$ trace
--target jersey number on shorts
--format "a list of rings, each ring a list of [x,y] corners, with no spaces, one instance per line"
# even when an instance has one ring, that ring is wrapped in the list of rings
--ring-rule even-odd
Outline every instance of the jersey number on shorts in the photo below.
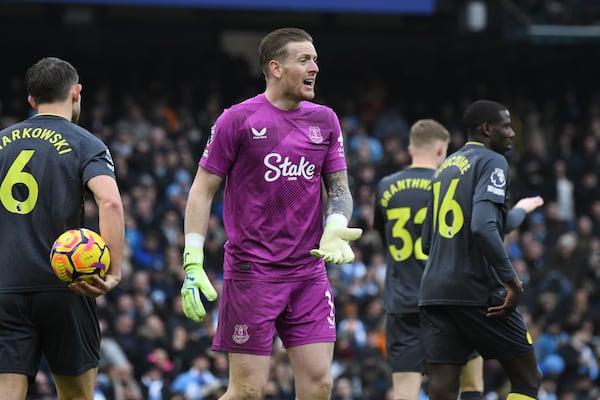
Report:
[[[447,191],[444,193],[440,203],[441,192],[441,182],[435,182],[432,189],[434,198],[433,201],[433,224],[434,230],[437,229],[440,235],[445,238],[452,238],[461,230],[464,224],[464,214],[460,205],[454,197],[459,180],[460,179],[456,178],[451,180],[450,184]],[[448,225],[448,221],[450,213],[452,222]]]
[[[392,228],[392,237],[398,241],[399,238],[402,242],[402,247],[398,248],[395,244],[390,244],[388,247],[391,257],[397,262],[404,261],[413,255],[418,260],[426,260],[427,256],[422,249],[422,239],[419,235],[414,242],[410,231],[406,228],[406,224],[411,218],[411,207],[402,207],[400,208],[394,208],[386,210],[387,219],[395,222]],[[427,208],[421,208],[415,213],[413,221],[414,225],[422,225],[426,216]]]
[[[38,198],[39,186],[35,178],[31,173],[24,171],[25,166],[31,159],[36,150],[22,150],[16,158],[8,170],[5,176],[0,183],[0,202],[9,212],[17,214],[27,214],[31,212],[35,206]],[[20,199],[14,198],[13,189],[17,184],[24,185],[27,189],[27,197]]]

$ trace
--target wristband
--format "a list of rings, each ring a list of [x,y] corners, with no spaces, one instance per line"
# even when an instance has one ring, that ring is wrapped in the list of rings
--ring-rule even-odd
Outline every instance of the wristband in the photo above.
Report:
[[[197,233],[188,233],[186,234],[185,235],[185,247],[198,247],[203,248],[205,239],[205,236],[201,234]]]
[[[348,220],[343,214],[338,213],[334,213],[326,217],[325,223],[326,225],[332,223],[336,225],[340,225],[343,224],[343,226],[347,226],[349,221]]]

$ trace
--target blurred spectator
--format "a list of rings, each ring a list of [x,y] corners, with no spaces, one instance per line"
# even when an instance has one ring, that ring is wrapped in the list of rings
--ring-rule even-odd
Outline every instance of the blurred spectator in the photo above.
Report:
[[[570,227],[574,226],[575,218],[575,210],[574,185],[570,178],[567,175],[567,165],[565,161],[561,160],[554,161],[555,186],[555,197],[558,208],[558,218]]]
[[[28,400],[52,400],[56,399],[56,393],[54,384],[51,375],[46,371],[40,370],[36,375],[33,381],[34,382],[30,382],[30,386],[28,390],[27,397]]]
[[[539,195],[544,196],[547,192],[549,164],[547,158],[546,150],[544,146],[546,142],[541,139],[543,132],[537,132],[537,127],[535,132],[531,132],[526,139],[525,147],[525,151],[521,154],[517,163],[516,173],[513,177],[513,180],[519,189],[519,197],[525,197]],[[535,113],[536,117],[540,115]]]
[[[191,174],[187,171],[183,169],[178,169],[175,173],[174,182],[167,186],[166,190],[167,202],[167,206],[170,208],[174,208],[178,210],[184,210],[192,180]]]
[[[174,369],[174,364],[170,357],[169,353],[164,348],[160,347],[156,347],[152,352],[147,355],[147,371],[157,369],[160,373],[160,377],[169,377],[172,373]]]
[[[374,124],[373,131],[374,136],[381,140],[384,140],[389,137],[399,137],[404,143],[408,143],[409,125],[404,116],[403,117],[402,106],[399,104],[392,104],[380,113],[376,119]]]
[[[133,368],[131,364],[127,363],[128,364],[116,365],[111,365],[107,367],[105,375],[99,377],[99,389],[106,399],[117,400],[143,400],[142,391],[138,383],[133,374]]]
[[[294,382],[292,369],[288,361],[280,360],[276,359],[273,363],[271,369],[272,383],[274,392],[271,398],[274,400],[292,400],[296,399],[293,383]]]
[[[593,324],[589,321],[583,321],[571,334],[570,341],[561,346],[559,350],[559,354],[564,361],[565,365],[564,370],[559,379],[559,391],[577,391],[581,389],[577,386],[583,382],[587,385],[591,381],[598,379],[598,362],[594,353],[590,345],[593,334]]]
[[[345,376],[340,376],[334,383],[334,389],[333,396],[332,400],[359,400],[360,398],[359,396],[354,394],[354,392],[351,380]]]
[[[161,369],[151,365],[142,375],[140,380],[142,385],[142,392],[144,400],[168,400],[168,387],[164,379]]]
[[[164,256],[163,249],[164,243],[162,235],[158,230],[152,229],[144,232],[142,246],[136,249],[132,249],[132,262],[136,268],[147,270],[162,270],[164,267]]]
[[[174,209],[168,209],[163,215],[161,219],[160,226],[161,235],[165,240],[164,246],[176,246],[181,247],[183,244],[183,227],[181,223],[180,216]]]
[[[210,364],[209,357],[205,354],[198,354],[192,359],[191,366],[187,371],[182,372],[176,376],[171,386],[171,392],[180,393],[184,395],[186,399],[193,400],[201,400],[211,393],[220,388],[221,384],[219,380],[213,375],[209,368]]]
[[[564,369],[564,362],[558,354],[558,349],[564,345],[569,341],[569,334],[563,330],[560,320],[555,316],[548,319],[546,323],[544,331],[538,336],[534,342],[534,347],[543,376],[546,376],[550,373],[555,374],[560,374]]]
[[[543,277],[540,282],[540,289],[544,290],[548,289],[557,291],[563,300],[572,295],[574,286],[580,285],[587,272],[585,255],[578,246],[578,237],[576,233],[572,232],[567,232],[560,236],[555,249],[549,250],[549,254],[543,268],[540,273]]]
[[[407,152],[405,143],[409,143],[407,141],[403,141],[398,135],[392,135],[383,139],[383,155],[378,165],[376,181],[377,181],[383,177],[391,174],[406,167],[410,162],[410,157]]]
[[[363,125],[358,125],[352,132],[349,144],[350,149],[357,155],[357,161],[361,164],[369,164],[381,160],[383,153],[383,148],[379,139],[369,134]]]
[[[144,115],[144,109],[131,98],[124,99],[126,110],[126,114],[117,120],[116,127],[118,131],[131,133],[132,141],[136,143],[142,142],[146,142],[149,140],[151,131],[151,125]]]
[[[349,303],[344,306],[341,319],[338,323],[337,333],[338,331],[338,337],[347,339],[349,341],[349,345],[353,348],[356,354],[367,344],[367,333],[363,322],[359,319],[358,308],[355,303]]]

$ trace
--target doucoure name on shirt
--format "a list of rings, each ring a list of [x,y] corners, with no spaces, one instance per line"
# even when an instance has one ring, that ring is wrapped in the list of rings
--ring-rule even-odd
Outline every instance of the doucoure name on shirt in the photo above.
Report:
[[[418,189],[427,191],[431,191],[431,180],[424,178],[404,178],[390,184],[388,188],[383,192],[382,197],[380,202],[382,207],[387,208],[389,202],[392,197],[397,193],[403,190],[410,189]]]
[[[64,154],[73,151],[66,139],[63,139],[63,135],[53,130],[39,127],[30,127],[32,128],[14,129],[9,133],[2,136],[0,140],[0,151],[13,142],[24,139],[38,139],[47,141],[53,145],[58,154]]]
[[[470,169],[471,165],[469,161],[465,156],[461,155],[456,156],[452,156],[446,159],[435,173],[436,178],[443,170],[449,167],[454,167],[458,168],[462,176],[465,172]]]

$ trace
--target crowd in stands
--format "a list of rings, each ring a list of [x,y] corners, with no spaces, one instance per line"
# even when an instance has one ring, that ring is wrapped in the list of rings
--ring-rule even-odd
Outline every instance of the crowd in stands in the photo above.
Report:
[[[201,325],[186,319],[181,310],[179,290],[182,282],[183,215],[188,191],[212,123],[225,107],[263,89],[261,80],[250,80],[233,95],[219,87],[182,82],[168,87],[154,82],[134,88],[90,82],[94,77],[84,76],[82,125],[106,142],[111,150],[126,212],[126,253],[121,284],[109,294],[98,299],[103,337],[96,400],[211,400],[223,393],[228,384],[228,356],[210,350],[220,300],[206,304],[208,315]],[[511,164],[511,195],[513,202],[525,196],[543,195],[545,206],[529,216],[521,228],[507,235],[506,246],[526,290],[520,306],[533,338],[543,377],[539,398],[543,400],[576,399],[600,399],[600,292],[596,289],[600,283],[600,98],[579,98],[575,91],[543,102],[519,96],[496,98],[511,110],[516,136],[514,148],[507,156]],[[394,98],[383,81],[366,81],[360,95],[348,99],[317,91],[318,100],[330,105],[339,115],[344,134],[354,202],[353,226],[363,227],[365,234],[354,246],[357,260],[350,264],[327,266],[336,301],[338,332],[333,370],[335,400],[390,400],[391,375],[386,362],[384,331],[385,313],[382,300],[386,248],[372,227],[375,184],[380,178],[410,164],[407,148],[409,127],[416,118],[435,118],[446,126],[452,134],[449,154],[465,142],[461,118],[468,93],[444,103],[410,109],[408,99]],[[222,277],[223,246],[227,238],[222,225],[222,209],[217,198],[205,243],[205,267],[218,291]],[[270,400],[294,400],[292,370],[279,340],[274,339],[272,372],[266,396]],[[17,77],[0,99],[0,128],[28,116],[25,91]],[[508,391],[506,379],[496,361],[485,362],[486,399],[503,399]],[[31,386],[30,399],[55,399],[47,366],[42,362],[40,372]],[[92,199],[86,201],[86,225],[95,229],[96,209]]]

